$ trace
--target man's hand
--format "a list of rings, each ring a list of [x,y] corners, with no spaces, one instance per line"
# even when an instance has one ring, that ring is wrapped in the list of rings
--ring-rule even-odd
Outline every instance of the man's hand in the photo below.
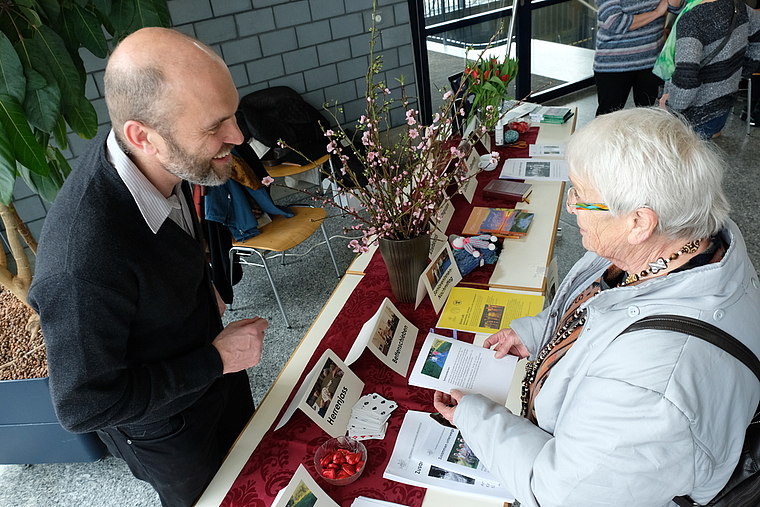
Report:
[[[264,333],[269,325],[268,321],[258,316],[251,319],[240,320],[231,323],[216,337],[212,343],[217,349],[221,357],[225,374],[240,371],[259,363],[263,347]]]
[[[435,409],[446,419],[453,425],[454,413],[459,402],[463,396],[463,392],[452,388],[450,395],[439,391],[435,391],[434,396],[434,401],[433,401]]]
[[[509,328],[505,328],[492,335],[485,340],[483,347],[490,348],[495,344],[495,358],[500,359],[509,354],[522,358],[529,356],[529,352],[521,341],[516,332]]]

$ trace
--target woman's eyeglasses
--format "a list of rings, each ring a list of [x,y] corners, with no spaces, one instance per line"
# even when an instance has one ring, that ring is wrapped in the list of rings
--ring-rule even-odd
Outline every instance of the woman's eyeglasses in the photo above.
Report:
[[[578,202],[579,197],[574,187],[570,187],[567,194],[566,206],[569,213],[575,210],[609,211],[609,207],[603,203],[588,203]]]

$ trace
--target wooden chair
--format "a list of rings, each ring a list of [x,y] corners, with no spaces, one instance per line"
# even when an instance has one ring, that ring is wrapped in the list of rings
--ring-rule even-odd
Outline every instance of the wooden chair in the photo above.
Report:
[[[266,167],[266,170],[269,175],[274,178],[297,175],[308,171],[316,167],[319,167],[331,160],[329,154],[326,154],[311,163],[303,165],[291,164],[282,164],[274,166]]]
[[[275,297],[287,327],[291,327],[288,320],[273,278],[266,260],[273,253],[278,253],[282,258],[282,264],[285,264],[286,251],[300,244],[312,235],[317,229],[321,229],[337,276],[341,277],[323,222],[326,216],[326,212],[324,208],[292,206],[295,216],[289,218],[279,215],[274,215],[271,222],[260,227],[261,234],[242,242],[233,242],[229,254],[231,267],[237,258],[240,264],[259,266],[264,268],[271,284]],[[258,255],[260,263],[247,261],[249,257],[254,254]]]

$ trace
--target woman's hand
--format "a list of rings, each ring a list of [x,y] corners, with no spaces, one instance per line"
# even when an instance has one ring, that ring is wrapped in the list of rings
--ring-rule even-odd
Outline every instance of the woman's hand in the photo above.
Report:
[[[514,355],[520,358],[524,358],[529,356],[529,352],[520,339],[515,331],[509,328],[505,328],[492,335],[485,340],[483,347],[490,348],[495,344],[495,358],[500,359],[509,354]]]
[[[433,400],[435,409],[448,421],[453,424],[454,413],[459,402],[463,398],[463,393],[453,388],[449,394],[438,391],[434,392],[434,400]]]
[[[663,109],[667,109],[667,101],[669,96],[670,95],[666,93],[661,96],[659,100],[659,107]]]

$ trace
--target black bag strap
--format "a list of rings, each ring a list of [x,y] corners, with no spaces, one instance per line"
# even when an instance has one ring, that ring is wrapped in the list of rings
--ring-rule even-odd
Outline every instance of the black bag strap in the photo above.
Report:
[[[651,316],[640,319],[626,328],[620,335],[636,330],[645,329],[667,330],[683,333],[700,338],[722,349],[743,363],[760,379],[760,359],[745,345],[728,333],[704,321],[683,316],[666,314],[662,315]],[[698,507],[700,505],[687,496],[673,497],[674,502],[681,507]],[[760,404],[755,414],[760,413]]]
[[[701,61],[701,66],[705,66],[712,61],[712,60],[726,45],[736,25],[737,16],[738,12],[738,0],[734,0],[733,5],[734,5],[734,9],[729,28],[727,34],[723,39],[717,48],[710,53],[706,58]]]
[[[745,345],[728,333],[704,321],[683,316],[666,314],[642,318],[625,329],[621,334],[641,329],[653,329],[679,332],[700,338],[724,350],[742,362],[760,379],[760,359]]]

